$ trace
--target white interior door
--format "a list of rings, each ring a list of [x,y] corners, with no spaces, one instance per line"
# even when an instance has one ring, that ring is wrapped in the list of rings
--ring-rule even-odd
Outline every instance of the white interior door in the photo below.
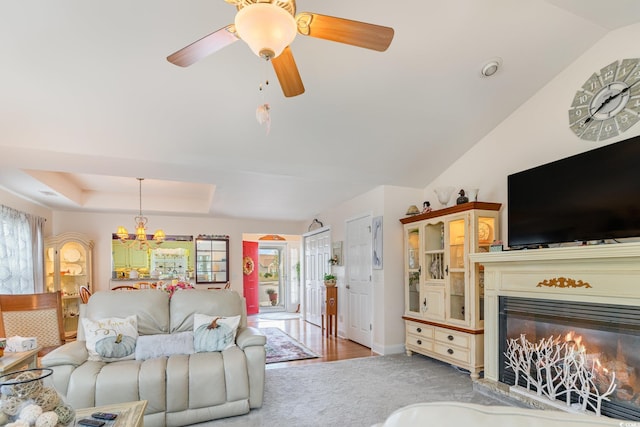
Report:
[[[347,221],[347,246],[346,255],[347,277],[346,284],[348,307],[348,317],[347,334],[349,339],[370,348],[372,341],[372,312],[373,294],[371,276],[372,262],[371,215]]]
[[[321,326],[322,295],[323,280],[324,274],[328,271],[329,265],[328,261],[331,256],[330,239],[330,234],[329,229],[315,234],[304,237],[304,274],[305,280],[304,311],[305,319],[311,323],[316,325]]]

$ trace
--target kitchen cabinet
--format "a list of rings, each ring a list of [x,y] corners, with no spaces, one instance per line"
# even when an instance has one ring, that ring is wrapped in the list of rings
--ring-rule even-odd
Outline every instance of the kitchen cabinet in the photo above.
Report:
[[[162,244],[153,244],[149,246],[140,247],[136,241],[121,242],[116,236],[112,242],[112,260],[113,266],[112,279],[123,280],[131,278],[135,279],[176,279],[186,280],[192,278],[194,270],[193,253],[194,253],[193,236],[177,236],[169,235]],[[134,270],[138,272],[137,277],[131,277],[130,273]]]

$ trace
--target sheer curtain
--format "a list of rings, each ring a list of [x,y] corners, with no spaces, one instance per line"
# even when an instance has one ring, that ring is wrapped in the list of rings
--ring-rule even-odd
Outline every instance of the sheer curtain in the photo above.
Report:
[[[0,204],[0,293],[5,294],[44,292],[43,269],[43,231],[45,219],[40,217],[16,210]]]

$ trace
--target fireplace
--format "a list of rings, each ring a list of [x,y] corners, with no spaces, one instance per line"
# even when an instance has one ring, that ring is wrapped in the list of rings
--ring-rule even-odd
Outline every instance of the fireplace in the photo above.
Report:
[[[584,344],[584,358],[595,371],[606,369],[615,374],[615,381],[610,373],[597,381],[605,390],[608,379],[615,383],[615,389],[602,400],[601,415],[628,420],[640,420],[640,242],[603,245],[565,247],[472,254],[469,259],[482,265],[485,288],[485,319],[484,378],[477,383],[513,398],[516,393],[512,387],[517,376],[512,369],[508,369],[505,353],[510,340],[518,339],[524,334],[528,343],[534,343],[556,337],[563,348],[576,349]],[[563,393],[559,393],[561,402],[560,409],[575,410],[575,405],[566,405]],[[569,400],[573,404],[578,396],[571,393]],[[527,398],[517,398],[542,408]],[[517,382],[522,387],[522,375]],[[549,345],[559,349],[560,344]],[[596,366],[596,360],[604,366]]]
[[[603,394],[612,389],[601,403],[601,414],[609,417],[631,420],[640,420],[640,307],[570,301],[561,301],[503,296],[499,298],[499,381],[509,385],[515,385],[515,371],[509,364],[507,345],[511,341],[524,339],[540,347],[540,343],[551,338],[557,338],[560,345],[564,344],[564,351],[583,351],[589,372],[598,389],[596,393]],[[573,407],[580,406],[580,399],[578,393],[573,393],[569,399]],[[519,375],[519,386],[527,388],[527,381],[524,376]],[[567,402],[567,393],[562,393],[556,399]],[[537,372],[531,368],[531,375],[536,378]],[[564,359],[560,358],[556,363],[562,364]],[[536,362],[543,363],[538,356]],[[545,383],[545,377],[538,380]],[[534,384],[531,391],[537,391]],[[595,401],[589,406],[596,407]],[[561,384],[558,388],[564,389]]]

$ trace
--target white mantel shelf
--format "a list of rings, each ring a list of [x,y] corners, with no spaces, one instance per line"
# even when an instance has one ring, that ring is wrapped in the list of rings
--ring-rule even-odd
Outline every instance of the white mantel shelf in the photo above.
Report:
[[[498,252],[487,252],[470,254],[471,261],[483,264],[495,263],[531,261],[564,260],[578,259],[583,260],[593,259],[612,258],[636,257],[640,256],[640,242],[633,242],[629,243],[623,243],[577,246],[534,249],[510,250]]]
[[[499,326],[499,297],[504,296],[540,299],[550,299],[556,301],[575,301],[632,306],[640,306],[640,241],[610,244],[549,248],[469,254],[470,261],[481,264],[484,268],[485,316],[485,348],[484,379],[490,381],[498,382]]]

